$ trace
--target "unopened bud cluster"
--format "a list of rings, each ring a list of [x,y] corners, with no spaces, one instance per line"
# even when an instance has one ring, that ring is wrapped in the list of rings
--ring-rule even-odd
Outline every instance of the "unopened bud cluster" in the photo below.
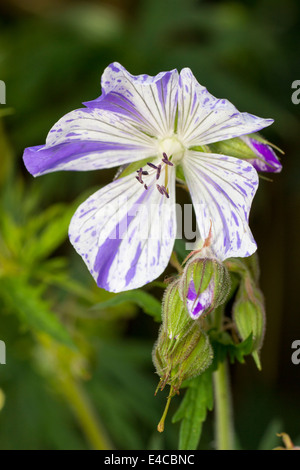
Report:
[[[265,312],[263,295],[258,287],[253,282],[249,276],[245,276],[240,285],[233,308],[233,318],[238,332],[242,340],[246,339],[252,334],[252,355],[258,368],[261,369],[259,354],[264,338],[265,328]]]
[[[241,339],[245,340],[251,336],[252,338],[252,347],[251,352],[258,368],[261,369],[259,354],[263,342],[265,331],[265,313],[264,298],[259,286],[259,271],[257,255],[255,254],[250,257],[243,259],[229,259],[225,263],[230,272],[237,274],[240,278],[239,285],[233,306],[232,313],[235,327]]]
[[[202,319],[225,300],[229,290],[229,275],[224,265],[212,257],[205,256],[201,251],[193,255],[187,263],[180,277],[171,283],[166,290],[163,302],[163,317],[158,339],[153,351],[153,361],[160,379],[159,386],[162,390],[167,383],[171,386],[174,392],[178,391],[183,381],[194,377],[200,374],[212,363],[213,351],[207,334],[205,333]]]

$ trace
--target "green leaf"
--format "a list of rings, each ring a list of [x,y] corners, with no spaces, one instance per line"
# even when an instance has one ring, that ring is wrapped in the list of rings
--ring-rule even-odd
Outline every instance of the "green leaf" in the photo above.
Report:
[[[203,424],[206,418],[207,411],[213,409],[213,399],[212,376],[212,366],[204,372],[204,373],[192,380],[186,382],[187,390],[178,410],[173,417],[172,422],[174,423],[181,421],[179,440],[179,450],[196,450],[200,440]]]
[[[68,332],[63,325],[51,310],[47,302],[41,299],[38,289],[28,284],[22,278],[6,278],[1,278],[0,291],[0,296],[4,301],[4,303],[9,312],[17,315],[22,325],[36,332],[42,332],[48,334],[54,339],[70,347],[76,348]]]
[[[215,363],[224,359],[228,353],[230,360],[232,364],[236,358],[236,360],[241,363],[245,362],[244,356],[251,354],[253,349],[253,335],[251,334],[243,341],[238,344],[234,343],[230,335],[226,332],[217,333],[216,336],[214,331],[211,331],[209,335],[213,347],[214,353],[214,357]]]
[[[31,219],[30,221],[24,229],[26,236],[26,252],[27,250],[26,259],[31,259],[38,260],[48,257],[67,237],[69,223],[74,211],[74,205],[68,206],[61,204],[56,204]]]
[[[161,320],[161,305],[159,301],[149,293],[137,289],[135,290],[124,292],[115,295],[109,299],[105,301],[96,304],[91,308],[94,310],[99,309],[103,309],[116,306],[126,302],[131,302],[143,309],[143,311],[153,317],[155,321],[160,322]]]

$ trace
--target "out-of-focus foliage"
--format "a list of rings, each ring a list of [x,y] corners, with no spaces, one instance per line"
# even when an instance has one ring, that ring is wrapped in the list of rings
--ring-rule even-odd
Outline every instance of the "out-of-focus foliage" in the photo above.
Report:
[[[100,95],[100,75],[109,62],[119,61],[132,73],[155,73],[173,68],[190,67],[197,78],[212,94],[230,99],[240,110],[275,119],[275,123],[264,135],[284,150],[282,174],[274,176],[274,184],[262,180],[252,209],[251,226],[259,247],[261,270],[261,286],[266,299],[267,333],[261,354],[262,372],[258,373],[250,361],[233,369],[233,394],[240,448],[272,448],[279,444],[275,434],[286,430],[296,444],[299,433],[299,372],[290,359],[292,341],[300,337],[298,300],[299,220],[300,207],[299,108],[291,102],[291,83],[300,77],[298,56],[300,6],[297,0],[226,1],[176,0],[114,0],[81,2],[56,0],[23,2],[15,0],[1,3],[0,30],[0,79],[6,82],[6,106],[0,104],[0,339],[6,342],[7,365],[0,365],[0,449],[78,449],[106,447],[124,449],[177,449],[179,425],[171,423],[171,417],[182,402],[175,419],[189,420],[182,396],[174,398],[163,435],[158,435],[156,428],[166,396],[153,397],[158,380],[151,361],[151,350],[157,336],[159,313],[158,303],[161,299],[163,277],[139,293],[115,296],[97,288],[82,261],[67,241],[68,223],[75,209],[85,197],[111,180],[115,170],[80,173],[64,172],[47,175],[35,180],[26,171],[21,160],[24,147],[42,144],[49,129],[63,114]],[[200,447],[213,448],[213,437],[209,413],[204,425]],[[207,400],[197,404],[199,429],[207,410],[211,408],[208,392]],[[246,339],[239,351],[241,361],[251,341]],[[182,244],[176,243],[179,258],[185,256]],[[184,424],[180,442],[184,448]],[[194,394],[191,383],[187,393]],[[171,275],[174,270],[171,266],[166,274]],[[183,192],[180,200],[188,202]]]

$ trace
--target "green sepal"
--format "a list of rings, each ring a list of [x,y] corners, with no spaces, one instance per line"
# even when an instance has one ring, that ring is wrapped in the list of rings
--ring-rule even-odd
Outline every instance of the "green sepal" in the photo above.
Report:
[[[193,321],[188,314],[183,301],[180,295],[179,288],[179,280],[176,280],[168,286],[165,292],[162,304],[162,316],[163,320],[162,327],[166,333],[170,343],[177,342],[181,340],[190,328],[193,323]]]
[[[211,153],[210,146],[208,145],[203,145],[201,146],[193,146],[188,149],[188,150],[200,152],[205,153]]]
[[[172,386],[175,391],[179,390],[183,381],[188,380],[200,374],[209,367],[213,358],[213,351],[207,334],[201,328],[198,322],[192,321],[189,328],[181,339],[170,338],[162,325],[157,342],[153,350],[152,358],[157,372],[160,377],[160,384],[159,386],[162,390],[166,384]]]
[[[136,162],[133,162],[128,165],[123,169],[117,177],[119,179],[129,175],[133,173],[147,165],[148,162],[151,162],[158,157],[154,156],[153,157],[149,157],[145,159],[140,160]]]
[[[256,153],[241,139],[238,137],[230,139],[210,144],[209,145],[211,152],[218,154],[226,155],[234,157],[241,159],[246,159],[244,160],[258,158]]]
[[[240,337],[244,341],[251,333],[253,341],[252,354],[258,368],[261,369],[261,366],[259,358],[259,351],[261,348],[264,337],[265,329],[265,313],[262,292],[252,284],[248,278],[246,282],[242,282],[233,308],[233,316],[236,327]]]

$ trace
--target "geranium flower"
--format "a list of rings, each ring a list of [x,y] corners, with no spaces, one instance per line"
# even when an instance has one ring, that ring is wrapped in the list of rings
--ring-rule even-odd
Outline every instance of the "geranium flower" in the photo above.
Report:
[[[107,67],[102,76],[102,95],[93,101],[84,103],[86,107],[71,112],[59,120],[49,132],[45,145],[25,149],[24,162],[29,172],[35,176],[62,170],[86,171],[112,167],[137,162],[133,172],[115,180],[92,195],[76,211],[71,221],[69,231],[70,241],[82,257],[99,286],[109,291],[116,292],[137,288],[157,278],[165,269],[172,253],[176,232],[175,192],[176,172],[181,168],[192,198],[201,239],[205,240],[212,226],[212,250],[219,260],[237,256],[242,257],[252,254],[257,248],[248,224],[249,210],[258,185],[258,176],[253,166],[245,161],[229,156],[211,153],[206,145],[216,142],[253,133],[271,124],[273,120],[239,112],[228,100],[216,98],[197,82],[190,69],[185,68],[178,74],[177,70],[160,73],[154,77],[146,75],[133,76],[116,62]]]

